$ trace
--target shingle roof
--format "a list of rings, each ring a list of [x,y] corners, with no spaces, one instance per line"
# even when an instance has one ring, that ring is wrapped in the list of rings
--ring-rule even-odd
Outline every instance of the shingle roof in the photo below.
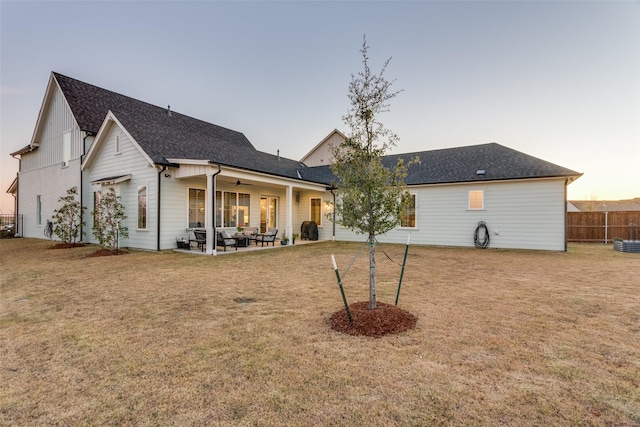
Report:
[[[207,160],[225,165],[287,177],[298,178],[296,169],[300,168],[300,162],[257,151],[244,134],[172,111],[168,114],[168,109],[155,106],[54,72],[53,74],[61,89],[81,129],[96,134],[110,109],[150,158],[158,164],[166,164],[168,158]]]
[[[640,211],[640,197],[632,199],[616,200],[601,200],[597,201],[593,200],[570,200],[569,202],[575,206],[580,212],[597,212],[630,211]]]
[[[421,163],[411,165],[404,181],[406,185],[417,185],[485,181],[553,177],[566,177],[577,178],[582,174],[509,148],[496,143],[478,145],[385,156],[382,163],[389,168],[395,165],[400,157],[406,162],[418,156]],[[324,182],[331,182],[336,180],[328,165],[304,169],[303,177]],[[480,170],[485,172],[481,175],[477,174]]]
[[[323,184],[330,184],[336,180],[329,166],[306,167],[298,161],[258,151],[242,133],[196,119],[173,111],[168,115],[168,109],[155,106],[54,72],[53,74],[82,130],[97,133],[109,110],[113,113],[151,159],[158,164],[167,164],[171,158],[207,160],[224,165]],[[406,185],[415,185],[549,177],[580,177],[579,173],[495,143],[479,145],[385,156],[384,165],[393,166],[400,156],[406,160],[419,156],[421,163],[410,166],[406,180]],[[485,170],[484,176],[477,175],[477,170]]]

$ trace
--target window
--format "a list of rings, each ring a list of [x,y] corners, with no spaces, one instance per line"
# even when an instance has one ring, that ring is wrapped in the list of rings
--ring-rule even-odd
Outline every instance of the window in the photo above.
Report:
[[[310,220],[314,222],[319,226],[321,226],[322,214],[322,202],[321,198],[310,198]]]
[[[41,195],[37,195],[36,204],[36,220],[37,225],[42,225],[42,212],[41,199]]]
[[[416,227],[416,194],[409,194],[409,202],[404,208],[401,214],[401,218],[400,225],[401,227],[414,228]]]
[[[120,154],[121,152],[121,146],[120,135],[116,135],[115,140],[114,146],[115,150],[115,154]]]
[[[99,216],[98,209],[100,202],[100,198],[101,194],[98,190],[93,193],[93,220],[96,225],[99,221]]]
[[[147,229],[147,186],[142,186],[138,188],[138,218],[137,229]]]
[[[250,195],[245,193],[226,192],[216,191],[216,227],[244,227],[249,226],[250,220]]]
[[[250,214],[249,216],[250,208],[250,195],[243,193],[238,193],[238,203],[237,226],[242,227],[249,226],[249,222]]]
[[[188,217],[189,224],[189,228],[199,228],[205,226],[205,189],[199,189],[189,188],[189,219]]]
[[[62,167],[68,167],[71,155],[71,131],[68,131],[63,133],[63,151],[62,155],[63,155]]]
[[[480,210],[484,209],[484,205],[483,201],[484,195],[484,190],[471,190],[473,191],[469,191],[469,209],[472,210]]]

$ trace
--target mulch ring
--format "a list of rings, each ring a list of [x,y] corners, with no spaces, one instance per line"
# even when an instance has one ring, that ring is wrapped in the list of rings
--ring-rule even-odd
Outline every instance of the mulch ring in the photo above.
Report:
[[[352,303],[349,308],[353,320],[350,323],[345,309],[335,312],[329,319],[330,327],[334,330],[347,334],[357,336],[379,337],[390,334],[397,334],[414,328],[418,319],[413,315],[393,305],[378,302],[376,309],[370,310],[368,301]]]
[[[95,257],[110,256],[123,255],[128,253],[128,252],[121,250],[117,249],[111,250],[105,249],[101,249],[97,251],[86,256],[89,257]]]
[[[58,243],[48,248],[51,249],[67,249],[72,248],[83,247],[86,245],[83,243]]]

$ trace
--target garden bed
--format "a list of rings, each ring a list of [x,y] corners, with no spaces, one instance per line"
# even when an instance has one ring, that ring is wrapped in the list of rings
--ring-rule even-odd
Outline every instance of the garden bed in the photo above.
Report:
[[[627,252],[640,253],[640,240],[614,240],[614,250],[622,252]]]

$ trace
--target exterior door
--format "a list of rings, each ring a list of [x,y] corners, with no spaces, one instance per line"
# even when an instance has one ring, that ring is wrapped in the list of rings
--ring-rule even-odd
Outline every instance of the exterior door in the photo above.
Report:
[[[263,233],[267,232],[267,229],[271,227],[276,228],[277,226],[277,198],[273,197],[261,197],[260,202],[260,232]]]

